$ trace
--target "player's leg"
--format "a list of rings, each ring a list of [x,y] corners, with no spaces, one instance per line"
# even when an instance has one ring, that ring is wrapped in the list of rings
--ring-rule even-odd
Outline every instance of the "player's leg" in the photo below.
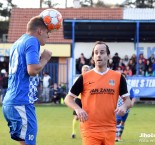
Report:
[[[19,141],[20,145],[26,145],[24,141]]]
[[[127,113],[123,116],[122,117],[121,121],[119,125],[117,125],[117,129],[118,133],[117,136],[118,134],[118,141],[120,141],[124,130],[124,125],[126,120],[128,116],[128,113]]]
[[[120,124],[122,120],[122,116],[120,116],[116,114],[116,134],[115,141],[118,141],[119,140],[120,132]]]
[[[38,128],[36,114],[35,110],[35,106],[33,105],[26,105],[25,108],[26,108],[27,122],[27,129],[25,137],[25,144],[28,145],[36,145],[36,140]]]
[[[121,136],[123,132],[124,128],[124,125],[123,127],[120,123],[119,125],[117,125],[116,129],[117,127],[116,140],[116,141],[120,141],[121,140]]]
[[[120,124],[120,129],[121,127],[120,134],[120,141],[124,130],[124,128],[125,122],[128,116],[128,113],[126,113],[122,118],[122,120]]]
[[[76,132],[78,124],[78,118],[75,114],[72,122],[72,135],[71,136],[73,139],[76,138]]]
[[[10,129],[10,135],[13,140],[17,141],[22,145],[32,145],[36,144],[37,125],[36,121],[35,110],[34,106],[30,105],[24,106],[4,106],[3,104],[3,113],[5,118],[8,123],[8,125]]]
[[[73,111],[74,119],[73,117],[72,126],[72,133],[71,137],[74,138],[76,137],[76,133],[78,122],[78,118],[75,111]],[[75,101],[75,103],[79,105],[81,107],[82,107],[81,100],[82,99],[76,98]]]
[[[101,145],[114,145],[115,143],[115,132],[114,131],[112,132],[113,131],[109,132],[111,131],[107,132],[106,131],[105,136],[104,143],[103,141]]]
[[[8,123],[8,127],[10,128],[10,135],[13,140],[18,141],[24,143],[24,138],[22,137],[20,131],[21,133],[22,125],[22,119],[20,115],[14,106],[7,106],[3,105],[2,110],[3,108],[3,114],[5,118]],[[24,113],[23,114],[24,116]]]
[[[46,100],[46,91],[44,87],[43,86],[42,95],[42,102],[45,102]]]
[[[102,145],[102,140],[97,138],[96,136],[98,133],[95,135],[96,134],[88,135],[82,135],[82,145]]]
[[[46,88],[46,102],[50,102],[49,101],[50,89],[51,88]]]

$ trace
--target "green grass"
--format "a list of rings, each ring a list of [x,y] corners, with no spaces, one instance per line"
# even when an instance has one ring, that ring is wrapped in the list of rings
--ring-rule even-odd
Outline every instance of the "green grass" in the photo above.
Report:
[[[144,133],[148,134],[153,133],[155,136],[155,105],[142,105],[136,104],[134,108],[132,108],[128,118],[125,125],[125,129],[122,138],[123,141],[115,144],[118,145],[125,145],[123,144],[132,145],[154,145],[155,143],[155,137],[151,138],[153,137],[148,138],[144,138],[138,137],[142,134],[140,133]]]
[[[72,110],[66,107],[67,106],[46,105],[37,105],[36,108],[37,115],[38,119],[38,123],[39,129],[37,139],[37,145],[81,145],[81,139],[80,134],[78,129],[77,133],[77,138],[75,139],[71,139],[71,127],[73,115],[72,114]],[[141,133],[151,133],[155,134],[155,105],[142,105],[138,104],[133,108],[132,108],[125,126],[125,130],[122,137],[123,141],[115,144],[118,145],[154,145],[155,143],[155,137],[145,138],[141,138],[139,137]],[[18,145],[20,144],[10,139],[9,132],[9,130],[3,116],[1,110],[0,115],[0,145]]]

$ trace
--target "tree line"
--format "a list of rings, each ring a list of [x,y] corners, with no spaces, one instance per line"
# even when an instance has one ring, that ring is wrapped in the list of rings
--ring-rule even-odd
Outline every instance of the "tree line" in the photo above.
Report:
[[[154,8],[155,6],[155,0],[123,0],[125,1],[121,4],[116,4],[112,6],[118,7],[122,7],[135,8]],[[19,7],[15,4],[13,4],[12,0],[6,0],[7,4],[7,7],[6,5],[5,7],[3,2],[0,2],[0,16],[7,17],[9,18],[11,14],[11,9],[14,8]],[[111,5],[109,5],[105,4],[104,0],[96,0],[98,1],[92,0],[79,0],[81,8],[82,7],[111,7]],[[50,8],[58,7],[59,5],[59,3],[53,3],[52,0],[40,0],[40,7],[41,9],[43,4]],[[66,1],[66,7],[67,5],[67,0]],[[72,0],[74,1],[76,0]]]

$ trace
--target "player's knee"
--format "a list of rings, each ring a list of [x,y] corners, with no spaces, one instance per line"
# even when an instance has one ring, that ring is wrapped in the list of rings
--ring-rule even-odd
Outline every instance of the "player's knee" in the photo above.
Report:
[[[121,120],[117,120],[117,124],[118,126],[121,122]]]

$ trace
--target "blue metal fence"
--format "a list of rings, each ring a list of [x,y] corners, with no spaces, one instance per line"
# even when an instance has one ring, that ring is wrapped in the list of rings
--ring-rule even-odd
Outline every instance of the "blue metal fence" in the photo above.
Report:
[[[65,84],[68,91],[68,68],[67,64],[61,63],[48,63],[44,68],[40,74],[41,79],[43,76],[43,71],[44,71],[48,72],[52,80],[52,83],[63,84]]]

